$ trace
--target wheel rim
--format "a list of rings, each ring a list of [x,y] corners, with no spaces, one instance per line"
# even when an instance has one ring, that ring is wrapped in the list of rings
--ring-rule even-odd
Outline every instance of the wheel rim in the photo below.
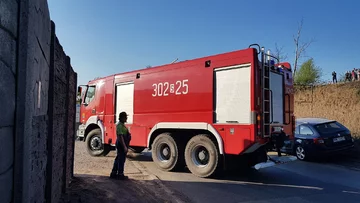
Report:
[[[194,164],[198,167],[204,167],[208,165],[210,156],[209,153],[209,152],[204,146],[198,145],[192,150],[191,154],[191,158]]]
[[[303,160],[305,157],[305,152],[303,148],[301,147],[297,147],[296,150],[296,154],[299,159]]]
[[[101,140],[98,136],[94,136],[91,138],[90,145],[90,149],[93,151],[97,151],[102,149],[102,144]]]
[[[159,150],[157,150],[157,156],[158,160],[160,160],[162,162],[168,162],[170,160],[171,154],[171,150],[169,145],[165,143],[161,143],[159,146]]]

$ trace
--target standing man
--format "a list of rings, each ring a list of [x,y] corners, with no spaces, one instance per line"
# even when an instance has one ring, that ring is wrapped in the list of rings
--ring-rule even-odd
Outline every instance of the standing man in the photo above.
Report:
[[[337,83],[337,75],[335,71],[334,72],[333,70],[332,75],[333,84]]]
[[[275,142],[275,146],[278,156],[280,157],[282,156],[281,152],[281,148],[284,146],[285,136],[286,138],[286,133],[285,133],[283,128],[281,127],[280,131],[277,133],[273,133],[272,136],[275,136],[273,138]],[[275,132],[274,127],[272,127],[272,131]]]
[[[127,116],[126,112],[121,112],[119,115],[119,122],[116,127],[116,132],[117,136],[116,143],[116,147],[117,155],[114,161],[114,163],[112,171],[110,175],[110,178],[118,179],[123,180],[128,179],[128,177],[124,175],[124,166],[126,158],[126,156],[131,138],[131,134],[130,134],[128,129],[124,124],[127,120],[128,114]]]

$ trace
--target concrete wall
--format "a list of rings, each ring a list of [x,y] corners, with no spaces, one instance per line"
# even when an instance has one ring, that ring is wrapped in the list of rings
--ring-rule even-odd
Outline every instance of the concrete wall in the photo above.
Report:
[[[0,0],[0,96],[0,119],[0,193],[1,201],[8,202],[11,200],[12,196],[13,174],[13,164],[14,156],[13,152],[14,148],[14,132],[15,126],[14,121],[15,117],[16,87],[16,78],[17,74],[16,67],[16,56],[17,32],[18,26],[17,22],[18,16],[18,4],[16,0]]]
[[[0,188],[1,202],[57,202],[72,176],[74,141],[75,131],[74,127],[75,117],[76,75],[70,64],[70,58],[65,55],[55,34],[55,25],[51,22],[48,7],[46,0],[0,0],[0,94],[4,95],[0,99]]]
[[[61,45],[55,34],[55,26],[53,23],[52,28],[51,53],[53,63],[50,65],[50,78],[49,101],[52,105],[49,108],[49,117],[53,119],[49,119],[49,131],[51,134],[48,141],[48,150],[53,152],[49,153],[48,176],[52,176],[48,180],[47,185],[48,183],[47,199],[58,200],[66,189],[72,176],[74,144],[75,124],[75,115],[76,89],[76,75],[72,69],[70,62],[70,58],[65,54]]]

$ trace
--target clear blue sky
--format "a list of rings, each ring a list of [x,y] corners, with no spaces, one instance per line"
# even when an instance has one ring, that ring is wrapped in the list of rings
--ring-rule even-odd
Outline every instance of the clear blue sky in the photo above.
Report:
[[[48,0],[51,19],[55,22],[57,35],[66,53],[70,56],[73,67],[78,74],[78,84],[83,84],[96,77],[101,77],[116,73],[143,68],[149,65],[154,66],[169,63],[177,58],[181,61],[213,54],[247,48],[249,44],[257,43],[269,49],[273,49],[276,43],[284,48],[289,62],[293,63],[294,49],[293,35],[296,34],[298,23],[303,17],[304,21],[302,39],[306,41],[312,38],[316,40],[308,49],[306,54],[314,58],[316,64],[322,68],[324,72],[323,79],[330,80],[332,70],[342,73],[347,70],[360,67],[359,63],[360,49],[360,14],[358,10],[360,6],[360,1],[352,0],[336,0],[318,1],[304,0],[300,1],[278,0],[269,1],[239,0],[226,1],[204,0],[184,0],[180,1],[160,0],[106,0],[102,1],[90,0]]]

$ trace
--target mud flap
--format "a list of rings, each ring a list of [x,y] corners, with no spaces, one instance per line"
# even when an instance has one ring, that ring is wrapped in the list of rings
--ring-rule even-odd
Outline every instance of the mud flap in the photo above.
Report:
[[[266,162],[262,162],[255,165],[252,167],[258,170],[262,168],[265,168],[273,166],[280,164],[282,164],[290,162],[297,160],[296,156],[283,156],[279,157],[275,155],[269,155],[268,157],[268,161]]]

